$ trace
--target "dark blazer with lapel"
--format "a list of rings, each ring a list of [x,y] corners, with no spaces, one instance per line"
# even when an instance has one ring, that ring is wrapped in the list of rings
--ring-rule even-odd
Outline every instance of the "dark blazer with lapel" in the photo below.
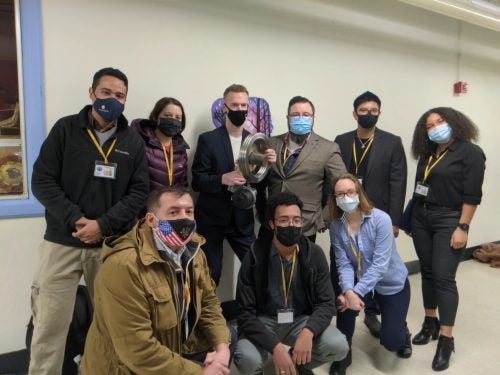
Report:
[[[388,132],[376,128],[375,135],[368,158],[368,163],[365,176],[363,176],[363,186],[368,196],[375,206],[389,214],[392,220],[393,226],[400,226],[401,222],[406,190],[407,172],[407,167],[406,158],[402,142],[400,137]],[[356,130],[342,134],[336,137],[335,141],[339,146],[341,150],[341,155],[348,170],[350,168],[353,156],[352,149],[356,134]]]
[[[200,193],[195,208],[195,216],[199,229],[215,226],[228,226],[231,221],[231,216],[234,215],[234,220],[239,230],[245,235],[251,234],[254,230],[253,209],[241,209],[233,207],[231,200],[232,193],[228,191],[227,186],[222,185],[222,175],[235,170],[235,166],[229,135],[225,126],[203,133],[199,137],[192,167],[192,186],[193,190]],[[244,130],[242,136],[242,141],[249,133]]]

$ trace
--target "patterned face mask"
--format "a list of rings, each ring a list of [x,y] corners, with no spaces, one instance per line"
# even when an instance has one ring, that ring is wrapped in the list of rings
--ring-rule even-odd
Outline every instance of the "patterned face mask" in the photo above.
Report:
[[[169,248],[174,249],[181,247],[188,243],[191,239],[195,231],[196,227],[196,222],[192,220],[185,218],[186,219],[172,220],[158,220],[158,226],[153,229],[160,240]]]

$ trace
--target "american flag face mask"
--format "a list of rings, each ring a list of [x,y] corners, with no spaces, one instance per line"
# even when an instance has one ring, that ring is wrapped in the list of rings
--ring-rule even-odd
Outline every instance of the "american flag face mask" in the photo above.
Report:
[[[188,243],[191,239],[195,231],[196,227],[196,221],[188,219],[170,220],[158,220],[158,226],[154,230],[159,239],[167,246],[170,248],[176,248],[181,247]]]

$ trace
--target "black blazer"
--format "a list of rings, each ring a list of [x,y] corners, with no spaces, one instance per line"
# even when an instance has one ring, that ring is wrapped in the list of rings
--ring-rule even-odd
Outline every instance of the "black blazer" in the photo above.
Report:
[[[233,206],[231,200],[232,193],[228,191],[227,186],[222,185],[222,175],[229,172],[234,171],[235,162],[233,156],[229,135],[225,126],[204,133],[199,136],[196,150],[192,166],[192,186],[193,190],[200,193],[195,208],[195,216],[199,230],[216,226],[227,226],[231,224],[231,218],[234,217],[234,222],[239,230],[244,235],[249,235],[254,232],[253,209],[240,209]],[[242,141],[249,133],[243,130]]]
[[[375,136],[368,159],[368,163],[365,176],[363,176],[363,186],[368,196],[375,206],[389,214],[391,218],[393,226],[400,227],[406,191],[407,171],[406,157],[400,136],[378,129],[375,130]],[[356,131],[352,131],[343,134],[336,137],[335,141],[339,146],[341,150],[341,156],[348,170],[350,169],[353,156],[352,147],[356,135]]]

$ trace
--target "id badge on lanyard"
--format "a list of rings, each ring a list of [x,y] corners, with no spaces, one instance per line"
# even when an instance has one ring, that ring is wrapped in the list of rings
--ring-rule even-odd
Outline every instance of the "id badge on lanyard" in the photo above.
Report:
[[[418,181],[416,185],[414,193],[420,197],[428,197],[430,192],[430,185],[426,184],[426,182],[432,169],[444,158],[448,151],[449,150],[445,150],[445,151],[441,153],[437,159],[432,164],[433,155],[429,156],[427,164],[424,171],[424,176],[423,181]]]
[[[294,319],[294,314],[293,309],[278,309],[277,312],[277,323],[279,324],[283,324],[292,323]]]
[[[283,324],[292,323],[294,320],[294,312],[293,308],[288,307],[289,302],[288,298],[289,298],[292,281],[294,275],[294,271],[296,263],[298,249],[295,249],[292,262],[292,266],[291,268],[289,282],[287,288],[285,277],[285,273],[281,259],[282,283],[285,304],[286,308],[280,309],[277,310],[277,324]]]
[[[108,162],[108,163],[98,160],[95,161],[94,173],[94,177],[104,178],[111,179],[115,179],[116,177],[116,172],[117,164]]]
[[[116,175],[117,163],[108,162],[108,158],[116,143],[117,139],[115,138],[112,143],[106,154],[104,152],[101,146],[90,129],[86,129],[92,141],[101,155],[105,161],[99,160],[95,160],[94,173],[94,177],[100,178],[115,179]]]
[[[429,185],[419,181],[420,182],[417,182],[414,193],[415,193],[415,195],[422,197],[426,197],[428,196],[430,191],[430,187]]]

